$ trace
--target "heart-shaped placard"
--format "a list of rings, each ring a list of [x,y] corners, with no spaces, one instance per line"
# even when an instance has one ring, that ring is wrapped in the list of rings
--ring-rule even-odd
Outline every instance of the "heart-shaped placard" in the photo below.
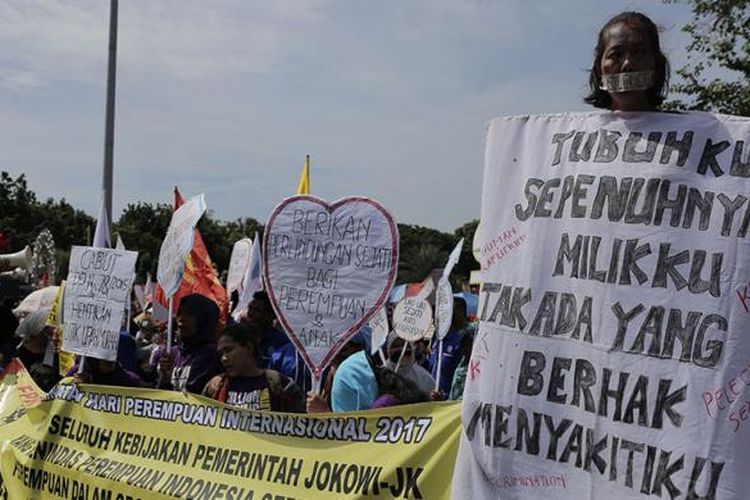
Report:
[[[270,299],[280,322],[315,377],[319,379],[324,369],[342,346],[361,329],[386,301],[396,276],[398,261],[398,232],[396,224],[386,209],[376,201],[363,197],[347,197],[330,204],[316,197],[301,195],[285,199],[273,210],[266,225],[263,243],[264,276]]]

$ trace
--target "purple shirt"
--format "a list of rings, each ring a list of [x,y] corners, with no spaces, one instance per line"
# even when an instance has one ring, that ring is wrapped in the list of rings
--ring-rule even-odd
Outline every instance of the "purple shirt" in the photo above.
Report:
[[[174,390],[185,391],[199,395],[209,380],[223,370],[215,343],[205,343],[197,346],[181,346],[173,348],[172,352],[174,357],[174,368],[172,374],[171,385]]]

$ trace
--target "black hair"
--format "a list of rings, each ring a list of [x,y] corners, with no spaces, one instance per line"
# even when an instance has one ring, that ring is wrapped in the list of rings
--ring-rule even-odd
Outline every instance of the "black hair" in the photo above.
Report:
[[[178,313],[186,314],[195,317],[196,321],[197,331],[196,338],[202,340],[215,340],[214,334],[218,324],[220,312],[218,305],[212,300],[205,296],[200,294],[194,293],[186,296],[181,299],[178,307]],[[195,343],[195,340],[190,341]]]
[[[260,336],[256,329],[244,323],[240,323],[230,325],[224,328],[219,337],[227,336],[237,343],[243,346],[251,346],[255,360],[259,363],[261,359]]]
[[[263,290],[260,290],[255,292],[252,297],[253,302],[254,301],[258,301],[263,302],[270,308],[272,307],[270,299],[267,292]]]
[[[647,92],[650,105],[655,108],[662,104],[668,91],[669,71],[669,64],[667,58],[662,52],[660,46],[658,28],[650,18],[639,12],[626,11],[612,17],[600,30],[595,51],[594,61],[589,73],[589,83],[590,93],[583,99],[586,103],[598,108],[611,109],[612,101],[609,92],[601,89],[601,62],[607,41],[607,32],[612,26],[622,23],[640,26],[647,37],[656,57],[654,85]]]
[[[375,372],[379,393],[379,395],[389,394],[397,398],[401,404],[409,404],[429,401],[429,396],[419,390],[415,383],[392,370],[388,368],[378,368]]]

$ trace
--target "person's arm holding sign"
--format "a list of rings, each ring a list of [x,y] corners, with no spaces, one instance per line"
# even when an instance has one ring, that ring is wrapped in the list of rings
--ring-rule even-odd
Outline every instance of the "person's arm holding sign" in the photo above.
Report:
[[[174,362],[172,353],[165,350],[163,350],[160,354],[158,362],[159,378],[158,388],[165,389],[172,389],[172,375],[174,367]]]

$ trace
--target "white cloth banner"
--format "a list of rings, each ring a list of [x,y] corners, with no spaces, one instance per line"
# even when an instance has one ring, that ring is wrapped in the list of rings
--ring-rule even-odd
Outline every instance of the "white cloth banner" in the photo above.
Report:
[[[266,225],[263,244],[264,276],[268,292],[279,320],[300,354],[317,379],[338,350],[384,305],[395,279],[398,260],[398,230],[393,218],[379,203],[364,197],[347,197],[330,204],[313,196],[301,195],[286,199],[274,209]]]
[[[712,498],[745,498],[750,488],[750,246],[747,239],[750,222],[750,123],[749,119],[700,113],[595,113],[511,117],[492,120],[487,130],[481,223],[480,261],[484,277],[478,313],[480,324],[467,374],[462,413],[463,431],[453,485],[453,498],[555,499]]]
[[[62,350],[109,361],[116,359],[119,336],[124,310],[129,299],[137,252],[113,249],[73,246],[72,248],[63,304],[64,332]]]

